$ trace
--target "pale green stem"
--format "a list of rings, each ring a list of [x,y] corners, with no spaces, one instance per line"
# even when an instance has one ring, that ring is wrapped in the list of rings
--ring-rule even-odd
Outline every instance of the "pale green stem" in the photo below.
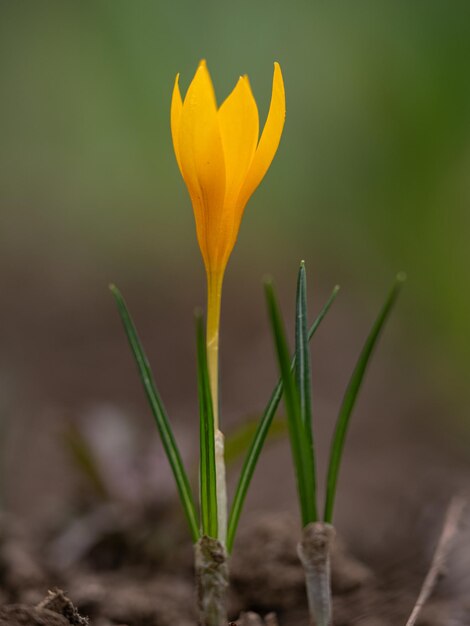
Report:
[[[207,315],[207,329],[206,336],[208,365],[211,389],[214,417],[216,466],[216,478],[218,525],[218,539],[224,546],[226,541],[227,521],[227,496],[225,470],[224,447],[224,437],[219,427],[219,402],[218,385],[219,381],[218,362],[220,316],[222,286],[224,271],[211,273],[207,271],[207,288],[208,292]]]
[[[210,380],[214,417],[214,428],[218,431],[219,423],[219,408],[218,385],[219,380],[218,365],[219,337],[220,313],[223,276],[224,271],[212,272],[207,271],[207,327],[206,336],[208,365]]]

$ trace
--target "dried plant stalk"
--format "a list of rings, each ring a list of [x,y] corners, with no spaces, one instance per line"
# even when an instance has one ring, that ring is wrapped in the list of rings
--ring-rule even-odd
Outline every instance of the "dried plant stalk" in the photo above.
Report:
[[[439,575],[443,569],[454,539],[458,531],[459,525],[466,503],[464,497],[454,497],[449,506],[443,528],[436,548],[434,554],[430,568],[423,583],[417,600],[411,614],[406,623],[406,626],[414,626],[423,607],[431,595],[436,585]]]

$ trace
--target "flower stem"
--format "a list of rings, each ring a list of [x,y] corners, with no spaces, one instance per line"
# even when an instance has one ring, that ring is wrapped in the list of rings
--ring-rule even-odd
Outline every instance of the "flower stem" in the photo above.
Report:
[[[331,545],[334,539],[335,531],[332,525],[324,522],[315,522],[309,524],[303,529],[301,541],[298,546],[298,553],[305,571],[308,602],[311,622],[317,626],[332,626],[332,611],[330,565],[330,559]]]
[[[216,539],[202,536],[195,545],[195,563],[200,626],[227,626],[228,621],[225,604],[225,596],[228,585],[228,571],[227,554],[223,545]]]
[[[219,402],[218,385],[219,381],[218,362],[220,315],[222,286],[224,271],[217,272],[207,272],[207,288],[208,292],[207,315],[207,330],[206,334],[207,348],[207,356],[213,406],[215,437],[216,471],[218,527],[218,539],[225,547],[227,527],[227,495],[225,471],[224,444],[224,436],[219,427]]]
[[[219,272],[211,272],[207,271],[207,330],[206,334],[208,366],[210,379],[214,418],[214,427],[217,432],[219,424],[219,404],[218,389],[219,375],[218,368],[219,335],[220,315],[223,275],[223,271]]]

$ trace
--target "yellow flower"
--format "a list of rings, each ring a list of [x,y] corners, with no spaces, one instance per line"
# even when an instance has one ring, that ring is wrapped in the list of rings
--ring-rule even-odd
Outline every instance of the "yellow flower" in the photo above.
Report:
[[[275,63],[271,104],[263,133],[259,141],[259,124],[257,104],[253,96],[247,76],[241,77],[234,89],[222,105],[218,109],[211,79],[205,61],[201,61],[183,103],[176,75],[171,110],[171,123],[173,143],[177,161],[191,198],[195,216],[198,240],[207,271],[212,273],[223,271],[235,243],[246,203],[259,184],[270,166],[280,141],[285,117],[285,98],[283,81],[279,65]]]
[[[207,331],[209,366],[211,373],[214,406],[217,414],[217,356],[221,290],[224,271],[237,237],[242,216],[247,202],[265,175],[273,159],[279,144],[285,119],[285,97],[283,80],[279,64],[275,62],[270,109],[260,139],[258,110],[247,76],[242,76],[229,96],[218,109],[211,79],[205,61],[201,61],[183,102],[176,75],[171,107],[171,129],[176,159],[191,198],[195,217],[197,236],[207,274],[208,284],[208,326]]]

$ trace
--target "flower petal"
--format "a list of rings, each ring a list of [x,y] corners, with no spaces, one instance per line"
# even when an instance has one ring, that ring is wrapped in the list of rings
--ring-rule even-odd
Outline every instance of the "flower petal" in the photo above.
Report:
[[[245,76],[240,78],[236,86],[220,108],[218,114],[223,147],[226,171],[226,178],[225,201],[227,206],[233,207],[237,198],[255,153],[259,135],[259,119],[257,106],[249,84],[248,78]]]
[[[172,97],[171,106],[171,132],[176,159],[181,172],[178,137],[183,105],[179,85],[179,72],[176,76]]]
[[[225,226],[222,219],[222,210],[225,192],[225,173],[224,156],[218,120],[216,102],[211,79],[204,60],[198,68],[184,100],[177,140],[182,174],[188,188],[193,205],[199,242],[206,266],[213,266],[221,255],[221,251],[227,238],[224,234]]]
[[[274,65],[274,70],[271,101],[269,110],[265,126],[246,178],[237,201],[238,205],[244,207],[249,198],[258,186],[266,173],[273,159],[278,147],[284,126],[285,116],[285,96],[284,85],[281,70],[277,61]]]

